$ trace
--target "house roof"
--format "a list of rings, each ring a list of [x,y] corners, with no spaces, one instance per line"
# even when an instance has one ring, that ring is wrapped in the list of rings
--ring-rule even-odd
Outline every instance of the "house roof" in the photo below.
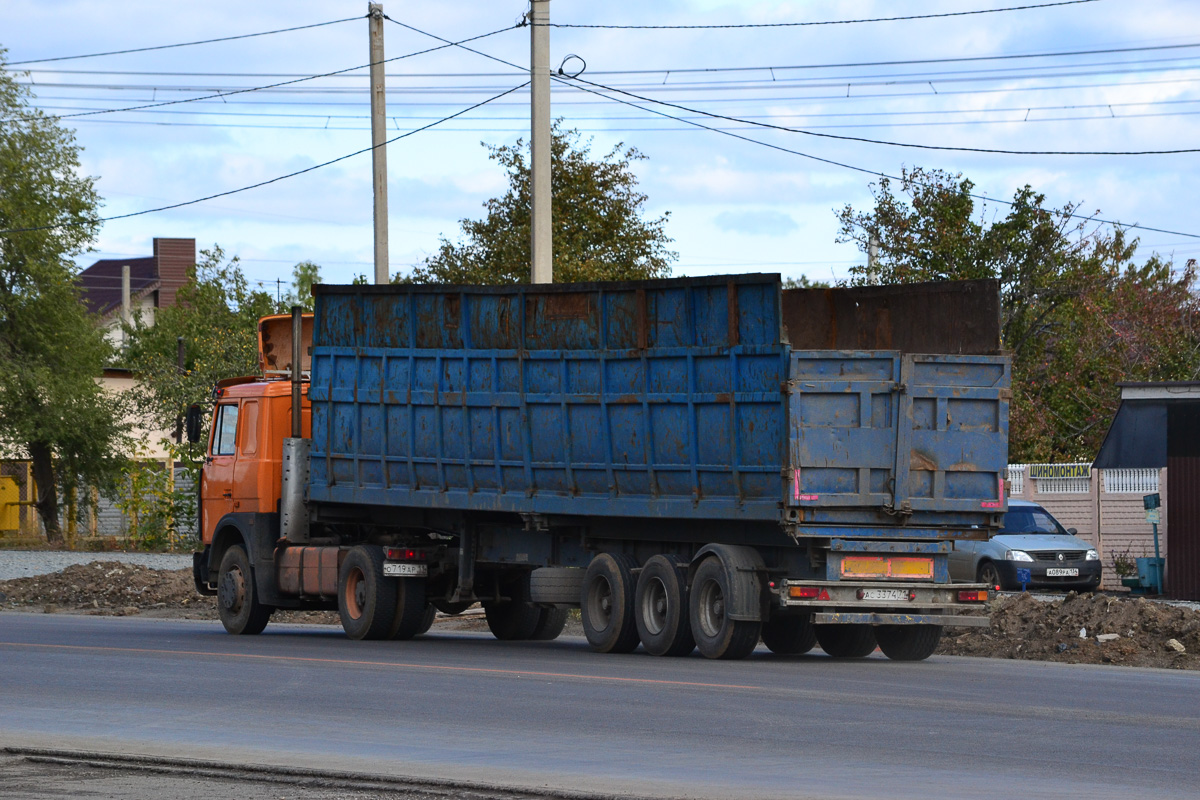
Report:
[[[160,286],[156,258],[152,257],[129,259],[102,259],[82,271],[78,277],[78,282],[83,291],[83,301],[90,312],[105,316],[120,308],[122,300],[122,266],[130,265],[131,281],[131,295],[136,298]]]

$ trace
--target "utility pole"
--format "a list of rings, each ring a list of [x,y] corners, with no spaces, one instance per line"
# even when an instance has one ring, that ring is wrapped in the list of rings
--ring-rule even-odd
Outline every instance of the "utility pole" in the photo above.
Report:
[[[381,3],[368,3],[370,54],[371,118],[374,201],[374,260],[375,284],[385,284],[389,283],[388,240],[387,166],[385,141],[386,131],[384,56],[383,8]]]
[[[531,0],[530,20],[531,42],[531,275],[533,284],[553,282],[552,217],[551,204],[551,132],[550,109],[549,0]]]
[[[871,233],[869,237],[868,250],[867,279],[868,283],[873,284],[877,281],[878,275],[878,268],[877,263],[878,259],[879,243],[878,237],[875,233]]]

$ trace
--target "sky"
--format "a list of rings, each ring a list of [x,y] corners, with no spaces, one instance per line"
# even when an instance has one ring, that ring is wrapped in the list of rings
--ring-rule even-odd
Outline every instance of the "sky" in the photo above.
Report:
[[[551,62],[595,84],[640,96],[591,94],[567,83],[554,85],[551,111],[602,155],[621,142],[646,156],[634,164],[649,219],[667,213],[677,275],[765,272],[837,282],[865,258],[853,243],[838,243],[838,209],[870,210],[872,182],[908,168],[942,169],[971,178],[979,195],[1004,200],[1028,183],[1053,207],[1077,203],[1080,213],[1164,231],[1135,230],[1144,257],[1156,251],[1181,265],[1200,254],[1200,224],[1190,200],[1200,153],[1140,155],[1032,155],[925,149],[896,144],[1024,151],[1148,151],[1200,147],[1200,4],[1183,0],[1101,0],[979,14],[958,13],[1040,4],[1046,0],[821,0],[789,2],[678,0],[551,1],[551,24],[550,34]],[[106,218],[189,201],[298,172],[370,147],[366,3],[323,0],[181,3],[4,0],[0,5],[0,43],[18,80],[32,84],[36,104],[76,131],[84,173],[95,177]],[[326,283],[373,274],[371,157],[365,153],[265,186],[183,207],[104,222],[91,252],[76,261],[149,255],[154,237],[188,237],[241,258],[247,277],[266,288],[288,287],[295,262],[315,260]],[[528,0],[460,0],[412,5],[384,1],[390,137],[436,122],[524,83],[528,75],[478,54],[440,44],[491,33],[467,46],[527,68],[531,31],[518,25]],[[390,271],[402,274],[459,232],[459,219],[483,217],[483,202],[505,191],[506,176],[484,147],[528,139],[529,94],[523,89],[388,145]],[[53,61],[40,60],[238,36],[329,22],[334,24],[205,44]],[[651,113],[649,108],[743,137],[737,138]],[[1002,202],[976,207],[984,220],[1006,213]],[[862,22],[852,20],[933,14],[941,18]],[[119,109],[184,100],[133,112]],[[288,86],[231,93],[288,81]],[[771,131],[750,121],[795,129]]]

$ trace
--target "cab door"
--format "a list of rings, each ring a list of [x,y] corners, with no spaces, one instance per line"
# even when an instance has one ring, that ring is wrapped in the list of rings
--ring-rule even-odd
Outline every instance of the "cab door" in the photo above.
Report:
[[[210,437],[209,453],[201,473],[201,524],[202,542],[207,544],[212,542],[215,526],[224,515],[234,510],[233,487],[237,453],[237,440],[239,404],[235,401],[218,404],[215,411]]]

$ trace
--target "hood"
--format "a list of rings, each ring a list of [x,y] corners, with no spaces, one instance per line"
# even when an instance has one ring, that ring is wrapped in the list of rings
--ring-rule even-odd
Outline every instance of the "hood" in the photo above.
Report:
[[[1029,534],[1001,534],[993,537],[992,541],[1009,549],[1030,551],[1059,550],[1085,550],[1092,549],[1093,545],[1078,537],[1066,534],[1027,533]]]

